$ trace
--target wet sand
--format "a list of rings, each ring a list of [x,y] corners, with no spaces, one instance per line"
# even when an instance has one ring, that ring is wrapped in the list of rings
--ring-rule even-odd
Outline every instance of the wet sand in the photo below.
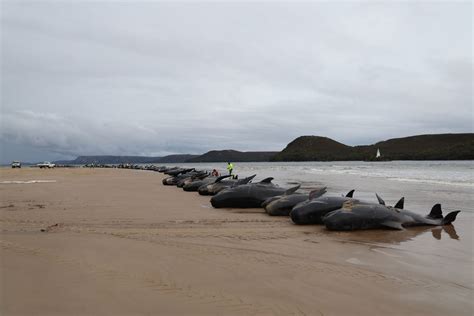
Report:
[[[295,226],[286,217],[269,217],[260,210],[212,209],[208,198],[160,184],[163,176],[156,172],[113,169],[0,169],[0,222],[1,234],[0,315],[136,315],[147,314],[176,315],[292,315],[473,315],[474,309],[472,239],[462,239],[463,233],[472,229],[472,216],[454,227],[438,228],[411,228],[404,231],[377,230],[352,233],[329,232],[319,226]],[[38,183],[7,183],[3,181],[24,181],[28,180],[50,180]]]

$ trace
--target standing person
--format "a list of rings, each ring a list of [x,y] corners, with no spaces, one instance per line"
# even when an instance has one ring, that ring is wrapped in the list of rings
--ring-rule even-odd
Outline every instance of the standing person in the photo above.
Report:
[[[229,175],[232,175],[233,168],[233,164],[229,162],[227,162],[228,166],[227,164],[227,170],[229,171]]]

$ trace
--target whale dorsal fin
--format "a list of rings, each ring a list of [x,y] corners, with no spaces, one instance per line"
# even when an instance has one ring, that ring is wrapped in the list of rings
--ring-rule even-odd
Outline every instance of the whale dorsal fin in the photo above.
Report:
[[[221,176],[216,179],[214,183],[217,183],[221,181],[226,178],[230,177],[232,175],[223,175],[225,176]]]
[[[326,193],[326,188],[328,187],[322,187],[324,188],[317,189],[310,192],[309,195],[308,199],[311,200],[319,197]]]
[[[404,207],[404,197],[403,197],[395,204],[394,208],[401,209],[405,208]]]
[[[301,185],[300,184],[296,186],[288,189],[285,191],[284,195],[290,195],[294,193],[299,189]]]
[[[271,183],[271,181],[275,178],[271,177],[267,177],[269,178],[266,178],[260,181],[260,183]]]
[[[443,217],[442,213],[441,204],[435,204],[432,208],[430,213],[427,217],[434,219],[442,219]]]
[[[384,205],[386,205],[385,201],[376,193],[377,201],[378,199],[379,204]]]
[[[350,191],[346,194],[345,198],[346,197],[352,198],[353,196],[353,194],[355,190],[354,189]]]

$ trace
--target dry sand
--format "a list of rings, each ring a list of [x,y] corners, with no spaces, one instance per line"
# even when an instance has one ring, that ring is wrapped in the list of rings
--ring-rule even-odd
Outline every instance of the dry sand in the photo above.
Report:
[[[20,170],[1,169],[0,180],[1,273],[0,315],[198,315],[292,315],[473,315],[472,260],[447,261],[442,257],[423,255],[423,244],[409,251],[396,246],[415,235],[430,232],[434,235],[442,233],[440,228],[415,228],[401,232],[377,231],[354,233],[335,233],[318,226],[295,226],[286,218],[269,217],[259,209],[242,210],[212,209],[208,198],[160,184],[163,175],[154,172],[113,169],[66,169],[44,170],[25,168]],[[52,180],[38,183],[6,183],[13,180]]]

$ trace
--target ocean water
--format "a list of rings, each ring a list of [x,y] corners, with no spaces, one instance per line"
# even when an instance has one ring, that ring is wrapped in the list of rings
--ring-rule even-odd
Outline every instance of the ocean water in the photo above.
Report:
[[[465,212],[472,213],[474,201],[474,161],[403,161],[373,162],[350,161],[346,162],[273,162],[251,163],[234,163],[234,173],[242,177],[256,174],[255,182],[267,177],[273,177],[276,184],[285,187],[291,187],[301,183],[301,190],[309,191],[313,188],[321,186],[327,186],[329,195],[341,195],[352,189],[356,190],[354,197],[375,201],[375,192],[380,195],[388,202],[395,203],[400,197],[404,196],[406,201],[405,205],[410,206],[422,213],[429,212],[433,204],[440,203],[447,209],[461,209]],[[222,174],[226,173],[226,163],[167,164],[169,165],[192,166],[198,169],[218,169]]]
[[[269,176],[273,176],[276,182],[280,183],[297,181],[304,182],[310,182],[321,175],[350,175],[371,178],[375,178],[386,179],[391,181],[408,182],[412,182],[474,188],[474,161],[406,161],[374,162],[348,161],[346,162],[294,162],[234,163],[234,173],[244,176],[252,174],[257,174],[257,178]],[[194,166],[201,169],[211,169],[216,168],[222,173],[226,173],[226,163],[199,163],[187,164],[177,164],[183,166]]]

